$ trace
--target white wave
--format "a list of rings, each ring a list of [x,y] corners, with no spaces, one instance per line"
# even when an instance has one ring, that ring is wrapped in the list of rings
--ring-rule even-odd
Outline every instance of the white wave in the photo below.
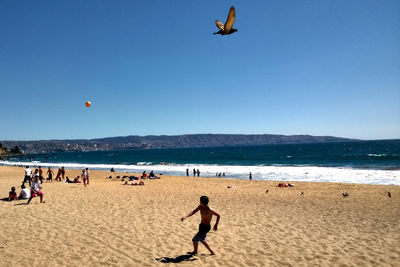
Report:
[[[139,166],[146,165],[150,165],[153,163],[151,162],[137,162],[137,165],[141,165]]]
[[[153,170],[154,172],[172,175],[186,175],[186,169],[188,168],[191,175],[193,169],[200,169],[202,177],[216,177],[216,173],[225,173],[226,178],[248,179],[249,172],[251,172],[254,180],[292,181],[323,182],[353,183],[370,184],[400,185],[400,170],[373,170],[331,167],[301,166],[241,166],[219,165],[188,164],[150,165],[141,165],[93,164],[71,163],[48,163],[40,162],[41,166],[59,167],[63,166],[67,168],[76,169],[81,169],[86,168],[102,170],[109,170],[113,167],[116,171],[123,172],[134,172],[138,173]],[[32,162],[20,162],[0,161],[0,164],[19,166],[34,165],[39,165]]]

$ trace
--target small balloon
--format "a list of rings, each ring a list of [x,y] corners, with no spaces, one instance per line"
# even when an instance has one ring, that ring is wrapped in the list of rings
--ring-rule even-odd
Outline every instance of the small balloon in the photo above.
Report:
[[[91,103],[92,102],[88,101],[85,103],[86,107],[90,107],[91,105]]]

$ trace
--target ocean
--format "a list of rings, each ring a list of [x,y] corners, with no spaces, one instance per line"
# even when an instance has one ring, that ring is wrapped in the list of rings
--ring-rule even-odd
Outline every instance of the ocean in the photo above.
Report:
[[[248,179],[251,171],[253,180],[296,181],[333,182],[396,185],[400,185],[400,140],[380,140],[378,141],[367,141],[305,144],[283,144],[231,147],[186,148],[172,149],[126,150],[79,152],[62,152],[14,157],[1,161],[0,164],[9,165],[51,166],[56,167],[63,166],[67,168],[82,168],[87,167],[91,169],[109,170],[113,167],[116,171],[127,172],[153,171],[157,173],[176,175],[185,175],[187,167],[192,175],[192,169],[199,169],[202,177],[218,177],[218,173],[225,173],[225,178]]]

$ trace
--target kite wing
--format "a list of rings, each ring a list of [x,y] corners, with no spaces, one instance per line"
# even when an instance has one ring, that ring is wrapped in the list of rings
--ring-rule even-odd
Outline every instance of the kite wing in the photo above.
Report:
[[[232,29],[235,19],[235,8],[232,6],[229,11],[228,16],[228,17],[224,26],[224,28],[226,32],[230,32],[231,28]]]
[[[217,20],[215,21],[217,28],[219,28],[220,30],[224,30],[224,25],[221,21]]]

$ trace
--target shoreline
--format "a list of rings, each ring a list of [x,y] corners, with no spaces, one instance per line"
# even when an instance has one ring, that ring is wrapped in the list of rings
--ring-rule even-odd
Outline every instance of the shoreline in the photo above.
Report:
[[[193,168],[201,170],[201,177],[223,179],[227,178],[243,180],[249,180],[249,173],[252,172],[253,180],[268,181],[322,182],[360,184],[400,185],[400,169],[380,170],[382,169],[364,169],[356,168],[334,167],[304,166],[245,166],[223,165],[208,165],[198,164],[176,165],[163,164],[157,165],[129,165],[107,164],[62,163],[24,162],[0,161],[0,164],[8,166],[39,166],[57,168],[61,166],[72,169],[79,169],[87,167],[94,170],[106,171],[112,168],[120,172],[132,172],[141,173],[143,170],[148,172],[153,171],[167,175],[180,176],[185,176],[186,168],[188,168],[190,173],[189,177],[193,177],[192,172]],[[218,177],[215,173],[226,173],[225,177]]]

